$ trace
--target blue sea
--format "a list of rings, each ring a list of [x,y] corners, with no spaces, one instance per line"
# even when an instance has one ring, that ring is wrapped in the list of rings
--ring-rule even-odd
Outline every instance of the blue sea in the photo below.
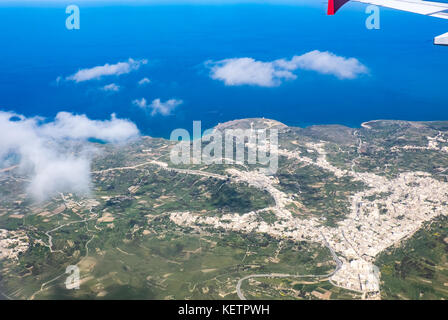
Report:
[[[295,126],[336,123],[356,127],[362,122],[375,119],[434,120],[448,120],[448,47],[433,46],[432,38],[448,31],[448,23],[444,20],[386,9],[381,9],[381,30],[368,30],[365,26],[365,5],[350,3],[343,7],[336,16],[326,16],[326,4],[319,2],[313,5],[236,4],[228,5],[79,5],[81,12],[81,30],[67,30],[65,26],[66,15],[64,6],[0,6],[0,109],[30,116],[37,115],[52,118],[61,110],[85,115],[95,119],[107,119],[113,112],[136,123],[142,133],[157,137],[168,137],[173,129],[184,128],[191,130],[193,120],[201,120],[204,129],[229,120],[251,117],[271,118]],[[297,71],[297,79],[272,88],[248,86],[227,86],[209,77],[209,71],[204,65],[204,61],[243,57],[267,61],[303,54],[312,50],[329,51],[341,56],[354,57],[369,68],[369,74],[350,80],[342,80],[335,77],[302,70]],[[130,74],[79,83],[55,81],[59,76],[66,77],[82,69],[130,59],[148,59],[148,63]],[[163,101],[177,98],[185,102],[169,116],[158,115],[152,116],[131,103],[140,97],[150,101],[159,98]],[[103,92],[98,88],[112,82],[121,86],[122,90],[116,93]],[[135,84],[145,76],[152,80],[151,84],[141,87]]]

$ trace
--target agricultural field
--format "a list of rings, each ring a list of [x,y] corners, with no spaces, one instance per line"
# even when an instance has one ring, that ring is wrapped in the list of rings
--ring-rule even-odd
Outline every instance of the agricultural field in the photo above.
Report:
[[[382,121],[369,122],[357,129],[340,126],[315,126],[307,128],[291,128],[273,120],[247,119],[219,125],[215,130],[261,128],[278,129],[278,151],[269,155],[278,157],[278,171],[270,172],[261,164],[174,164],[170,162],[170,152],[177,143],[143,136],[130,144],[117,146],[92,142],[99,151],[91,166],[91,191],[86,194],[58,193],[41,202],[34,201],[27,193],[28,176],[17,167],[6,168],[0,175],[0,294],[6,299],[344,299],[448,299],[448,227],[446,213],[448,193],[445,171],[448,161],[448,135],[443,124]],[[79,289],[67,290],[68,266],[77,266],[80,277]],[[245,157],[250,148],[242,138]]]

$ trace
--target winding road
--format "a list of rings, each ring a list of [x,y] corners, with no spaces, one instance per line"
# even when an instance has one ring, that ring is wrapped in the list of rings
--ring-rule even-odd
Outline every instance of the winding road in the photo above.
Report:
[[[240,279],[237,284],[236,289],[238,296],[240,300],[247,300],[243,294],[241,290],[241,286],[244,281],[254,278],[310,278],[314,278],[323,279],[332,277],[342,266],[342,261],[338,258],[336,254],[327,241],[324,235],[320,234],[322,235],[324,245],[329,249],[333,259],[336,263],[336,268],[331,273],[323,275],[302,275],[280,274],[273,273],[271,274],[259,274],[249,275]]]

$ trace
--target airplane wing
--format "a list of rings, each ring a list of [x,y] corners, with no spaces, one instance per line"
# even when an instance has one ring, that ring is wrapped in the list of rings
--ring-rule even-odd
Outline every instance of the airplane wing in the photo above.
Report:
[[[354,0],[352,1],[369,4],[415,13],[439,18],[448,19],[448,3],[436,2],[420,0]],[[346,3],[351,0],[328,0],[328,15],[333,15]],[[435,38],[434,39],[434,44],[441,45],[448,45],[448,32]]]

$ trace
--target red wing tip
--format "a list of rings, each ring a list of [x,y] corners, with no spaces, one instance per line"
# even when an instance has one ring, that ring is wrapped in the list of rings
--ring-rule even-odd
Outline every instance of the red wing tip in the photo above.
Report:
[[[327,15],[333,15],[335,14],[334,5],[334,0],[328,0],[328,6]]]
[[[327,15],[335,15],[338,10],[346,3],[350,0],[328,0],[328,6]]]

